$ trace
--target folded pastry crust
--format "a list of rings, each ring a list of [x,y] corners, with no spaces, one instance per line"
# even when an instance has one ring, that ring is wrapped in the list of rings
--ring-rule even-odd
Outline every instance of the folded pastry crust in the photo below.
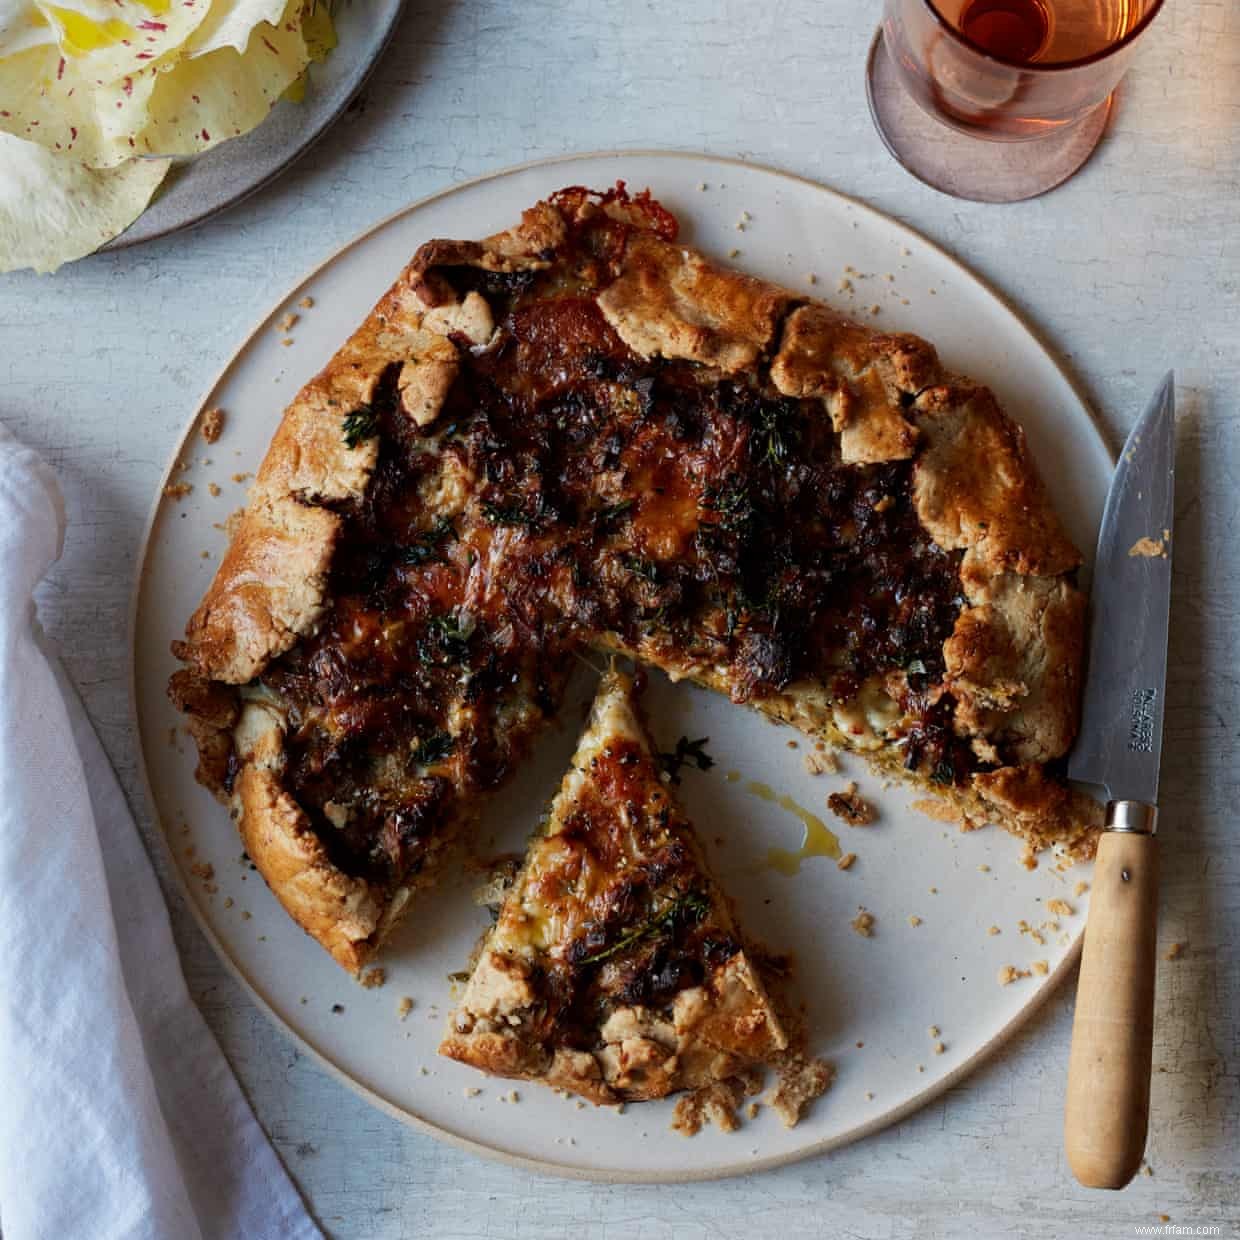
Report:
[[[342,421],[388,402],[416,433],[428,435],[497,339],[504,308],[534,279],[580,291],[583,279],[600,317],[636,359],[676,364],[700,382],[747,383],[820,418],[836,433],[841,464],[868,467],[907,462],[915,520],[938,548],[959,558],[958,614],[942,645],[943,676],[917,689],[919,709],[937,708],[978,768],[933,786],[969,820],[998,822],[1039,848],[1057,842],[1076,856],[1090,856],[1099,823],[1096,808],[1047,770],[1070,748],[1078,722],[1085,602],[1073,579],[1080,559],[1052,509],[1019,427],[1004,415],[990,391],[943,369],[932,346],[915,335],[873,333],[824,305],[717,264],[674,240],[675,221],[649,198],[572,189],[528,210],[518,227],[479,242],[434,241],[423,247],[353,336],[289,406],[273,439],[225,558],[174,652],[184,664],[169,685],[199,744],[199,777],[231,806],[251,857],[289,913],[348,969],[361,968],[409,904],[409,891],[432,873],[423,856],[415,873],[362,877],[343,868],[286,785],[285,747],[296,726],[263,679],[297,644],[320,639],[345,530],[370,493],[380,455],[380,437],[342,434]],[[725,692],[832,743],[862,750],[879,765],[899,773],[909,764],[904,711],[914,676],[870,678],[846,704],[822,682],[805,679],[740,691],[734,665],[655,626],[636,635],[585,623],[581,640],[629,654]],[[462,568],[469,606],[491,606],[504,589],[503,553],[522,535],[493,514],[485,535],[461,534],[475,559]],[[481,481],[449,453],[422,499],[427,514],[468,524]],[[690,537],[679,515],[621,491],[646,545],[672,558]],[[443,818],[463,822],[476,791],[456,753],[430,770],[458,799]],[[515,738],[502,764],[518,759],[521,739],[547,712],[514,705],[502,718]],[[546,571],[545,596],[553,602],[573,595],[573,585],[554,566]],[[566,269],[565,246],[587,226],[600,237]],[[512,602],[515,643],[538,603]]]

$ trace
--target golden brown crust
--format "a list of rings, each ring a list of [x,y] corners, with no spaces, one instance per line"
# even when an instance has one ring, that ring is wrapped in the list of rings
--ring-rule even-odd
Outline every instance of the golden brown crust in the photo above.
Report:
[[[981,738],[988,744],[1000,742],[1018,763],[1042,763],[1063,755],[1074,740],[1078,721],[1085,608],[1085,596],[1063,578],[986,572],[969,552],[962,567],[962,579],[970,606],[961,612],[952,635],[945,644],[946,683],[957,700],[956,721],[963,733]]]
[[[362,880],[346,876],[333,863],[302,809],[283,787],[284,737],[279,713],[264,701],[251,701],[242,710],[234,731],[235,753],[241,764],[233,785],[232,807],[246,852],[288,914],[347,970],[357,973],[373,955],[387,900]]]
[[[697,253],[644,232],[634,233],[625,250],[618,277],[598,296],[597,303],[614,330],[632,350],[642,356],[682,359],[714,367],[728,375],[754,367],[773,345],[781,316],[790,302],[790,295],[773,285],[714,264]]]
[[[825,307],[814,303],[794,310],[784,325],[780,347],[770,369],[772,383],[785,396],[822,399],[840,438],[841,458],[846,463],[872,463],[910,458],[916,452],[917,432],[904,415],[905,405],[940,374],[936,353],[927,343],[911,335],[878,335]]]
[[[1051,576],[1069,573],[1081,563],[1080,553],[1070,542],[1051,505],[1028,450],[1023,431],[1003,414],[990,390],[960,380],[921,391],[912,407],[913,422],[925,440],[914,469],[914,498],[920,520],[940,547],[972,550],[978,563],[992,571]]]
[[[198,764],[195,774],[198,781],[220,799],[224,800],[229,758],[232,752],[232,731],[240,712],[236,689],[211,680],[191,668],[182,668],[171,676],[168,690],[173,706],[187,716],[187,725],[197,748]]]
[[[257,676],[270,659],[289,649],[300,635],[308,630],[320,616],[331,555],[340,528],[340,518],[329,510],[306,506],[291,498],[272,500],[263,498],[248,507],[208,592],[186,627],[185,654],[201,673],[225,684],[245,684]]]
[[[345,968],[356,974],[371,958],[374,948],[373,939],[381,918],[381,907],[369,885],[359,879],[349,878],[330,862],[325,850],[296,801],[283,790],[275,773],[246,765],[237,777],[238,826],[246,851],[286,911]]]

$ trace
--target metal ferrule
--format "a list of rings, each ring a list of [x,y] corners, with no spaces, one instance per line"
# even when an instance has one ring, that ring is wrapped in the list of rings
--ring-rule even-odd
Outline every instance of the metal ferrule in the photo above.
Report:
[[[1158,811],[1156,806],[1138,801],[1121,800],[1108,802],[1106,808],[1105,829],[1111,831],[1154,836],[1156,832]]]

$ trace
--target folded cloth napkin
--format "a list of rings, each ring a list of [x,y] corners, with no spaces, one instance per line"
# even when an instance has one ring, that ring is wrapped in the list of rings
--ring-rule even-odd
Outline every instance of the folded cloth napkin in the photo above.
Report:
[[[5,1240],[137,1240],[321,1240],[293,1185],[259,1126],[216,1043],[187,992],[159,887],[118,784],[77,696],[39,635],[32,592],[62,549],[65,516],[58,486],[48,466],[0,425],[0,1226]]]

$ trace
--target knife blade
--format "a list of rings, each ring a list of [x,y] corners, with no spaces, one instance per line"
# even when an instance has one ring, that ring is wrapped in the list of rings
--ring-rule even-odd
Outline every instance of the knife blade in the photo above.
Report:
[[[1108,493],[1096,553],[1087,675],[1079,737],[1068,761],[1069,778],[1105,787],[1109,799],[1156,804],[1162,739],[1171,582],[1174,485],[1174,377],[1169,372],[1129,436]]]
[[[1158,889],[1157,801],[1163,727],[1171,586],[1174,484],[1174,377],[1169,372],[1128,438],[1108,494],[1097,550],[1091,607],[1089,659],[1079,738],[1068,762],[1069,777],[1107,789],[1105,827],[1098,845],[1075,1009],[1065,1112],[1065,1148],[1074,1175],[1086,1187],[1122,1189],[1138,1171],[1148,1130]]]

